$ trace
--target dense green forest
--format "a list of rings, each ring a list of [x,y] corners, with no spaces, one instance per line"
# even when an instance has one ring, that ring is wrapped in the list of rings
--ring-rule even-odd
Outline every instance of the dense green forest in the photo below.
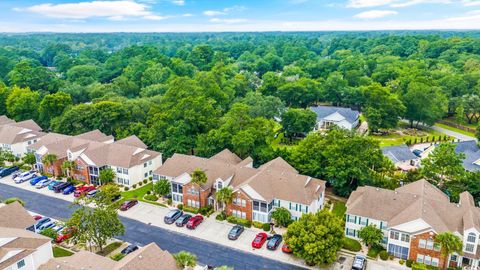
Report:
[[[35,119],[45,130],[68,134],[78,134],[95,128],[120,138],[136,134],[153,149],[163,152],[166,158],[176,152],[208,156],[228,147],[241,157],[252,156],[258,164],[278,156],[284,157],[305,173],[335,181],[342,177],[344,189],[336,190],[347,195],[356,185],[368,183],[392,168],[382,156],[377,143],[371,139],[340,131],[333,131],[325,137],[315,139],[312,134],[293,151],[272,147],[271,142],[280,130],[287,136],[310,131],[312,127],[312,115],[304,108],[321,103],[354,108],[364,113],[372,131],[396,127],[400,118],[405,118],[413,125],[420,123],[431,125],[447,115],[464,114],[474,118],[480,116],[480,32],[369,32],[361,33],[319,33],[120,34],[0,34],[0,115],[5,114],[16,120]],[[344,168],[330,168],[329,164],[337,164],[351,154],[339,155],[339,151],[360,151],[362,155],[343,164]]]

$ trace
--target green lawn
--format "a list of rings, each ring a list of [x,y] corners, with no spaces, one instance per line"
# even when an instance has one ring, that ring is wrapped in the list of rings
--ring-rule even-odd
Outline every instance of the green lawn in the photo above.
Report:
[[[53,256],[56,258],[61,257],[65,257],[73,255],[73,253],[67,250],[57,246],[54,246],[53,249]]]
[[[467,136],[475,137],[475,135],[474,133],[463,130],[453,127],[444,124],[438,123],[436,123],[435,126],[456,132]]]
[[[397,145],[405,144],[409,139],[413,144],[416,138],[418,144],[423,139],[424,142],[426,142],[426,139],[431,140],[434,135],[437,141],[440,136],[443,138],[446,135],[429,128],[425,128],[423,129],[419,129],[419,135],[403,135],[396,133],[390,133],[386,135],[369,135],[370,137],[375,139],[380,142],[380,147],[390,146]],[[400,127],[406,128],[409,124],[401,123]]]
[[[142,186],[142,187],[124,192],[121,193],[122,197],[122,198],[119,203],[121,204],[123,202],[127,200],[136,199],[140,201],[152,204],[159,206],[166,207],[166,205],[159,203],[146,200],[143,199],[144,195],[146,195],[147,192],[152,190],[153,188],[153,183],[151,182],[147,184]]]
[[[386,250],[383,247],[379,246],[374,246],[368,250],[367,256],[371,257],[372,258],[377,258],[378,254],[383,250]]]
[[[120,242],[116,241],[111,243],[102,249],[104,250],[102,251],[97,252],[97,254],[102,256],[106,256],[118,248],[122,245],[122,242]]]
[[[345,214],[347,209],[345,203],[343,202],[338,201],[334,201],[333,204],[332,213],[340,217],[341,218],[343,218]]]

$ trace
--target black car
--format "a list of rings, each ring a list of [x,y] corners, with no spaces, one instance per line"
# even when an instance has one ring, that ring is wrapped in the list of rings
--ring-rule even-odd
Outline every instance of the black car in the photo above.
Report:
[[[68,182],[63,182],[57,185],[55,185],[53,189],[55,193],[59,193],[63,191],[64,189],[68,187],[73,186],[73,184]]]
[[[126,255],[131,253],[134,252],[134,251],[139,249],[139,247],[135,245],[132,244],[128,246],[121,251],[121,255],[122,254]]]
[[[192,216],[193,215],[188,214],[184,214],[178,218],[175,223],[177,227],[182,227],[187,224],[189,220]]]
[[[4,177],[9,175],[19,170],[19,167],[15,166],[8,168],[1,168],[0,171],[0,177]]]
[[[282,236],[278,234],[274,234],[273,236],[268,239],[267,245],[267,249],[272,250],[276,250],[278,246],[279,246],[283,239],[283,237]]]
[[[235,225],[230,231],[228,235],[228,239],[233,240],[237,240],[242,233],[243,233],[244,229],[244,227],[240,225]]]
[[[174,223],[177,219],[183,215],[183,213],[182,211],[178,209],[173,209],[175,210],[171,210],[164,218],[164,222],[167,224],[171,224]]]
[[[352,270],[364,270],[366,269],[366,265],[367,261],[365,256],[361,255],[356,255],[353,261],[352,268]]]

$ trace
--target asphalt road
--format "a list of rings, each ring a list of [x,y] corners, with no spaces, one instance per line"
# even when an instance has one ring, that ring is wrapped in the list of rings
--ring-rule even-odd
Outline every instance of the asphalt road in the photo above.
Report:
[[[200,263],[216,266],[226,265],[233,266],[235,270],[268,269],[282,270],[285,269],[305,269],[237,250],[181,234],[145,224],[135,220],[120,217],[126,229],[125,235],[118,238],[128,242],[144,246],[153,241],[163,249],[172,253],[176,253],[183,250],[196,254]],[[60,220],[64,220],[70,217],[75,208],[71,207],[69,202],[0,183],[0,197],[4,199],[11,197],[18,197],[26,203],[26,208],[31,211]],[[164,218],[159,216],[160,219]]]

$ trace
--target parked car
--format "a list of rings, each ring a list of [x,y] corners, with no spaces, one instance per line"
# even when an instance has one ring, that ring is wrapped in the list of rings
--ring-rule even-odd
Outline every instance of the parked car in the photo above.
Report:
[[[76,189],[74,185],[72,183],[71,185],[67,185],[62,191],[63,196],[64,195],[67,195],[73,193],[75,190]]]
[[[49,184],[53,181],[49,179],[45,179],[43,180],[42,180],[35,185],[36,188],[39,189],[43,188],[47,186],[49,186]]]
[[[56,185],[53,187],[53,191],[56,193],[60,193],[61,192],[66,188],[69,186],[74,186],[71,183],[67,182],[61,182],[60,184]]]
[[[282,247],[282,252],[287,253],[291,253],[293,252],[287,244],[283,244]]]
[[[187,224],[190,219],[191,217],[192,219],[192,215],[188,214],[184,214],[178,218],[175,222],[176,226],[181,227],[182,227]]]
[[[38,221],[42,219],[43,217],[39,215],[34,215],[32,216],[36,222],[37,221]]]
[[[164,222],[167,224],[171,224],[175,222],[179,217],[183,215],[183,212],[181,210],[177,209],[173,209],[168,213],[167,214],[164,218]]]
[[[53,181],[48,185],[48,189],[50,190],[54,190],[54,188],[55,186],[60,184],[64,182],[58,181]]]
[[[421,156],[423,152],[423,151],[419,149],[414,149],[412,152],[415,156],[420,157],[421,157]]]
[[[188,220],[188,221],[186,225],[187,228],[190,229],[196,229],[196,227],[202,223],[204,219],[202,215],[197,215],[192,217]]]
[[[52,227],[53,230],[57,232],[57,234],[59,233],[64,229],[64,225],[60,224],[57,223],[54,227]]]
[[[44,223],[37,227],[36,226],[37,231],[42,231],[48,228],[52,228],[56,225],[54,221],[50,220],[50,221]]]
[[[10,175],[15,172],[19,170],[19,167],[15,166],[13,166],[9,168],[2,168],[0,171],[0,178]]]
[[[228,235],[228,239],[233,240],[237,240],[242,233],[243,233],[244,229],[244,227],[240,225],[236,225],[234,226],[233,226]]]
[[[252,242],[252,247],[257,249],[261,248],[267,239],[267,234],[263,232],[259,233],[258,233]]]
[[[37,176],[33,178],[30,181],[30,185],[34,186],[39,182],[43,180],[48,179],[47,176]]]
[[[132,244],[128,246],[121,251],[121,255],[122,254],[126,255],[132,253],[134,251],[139,249],[139,247],[135,245]]]
[[[37,176],[36,175],[34,172],[27,171],[29,172],[24,172],[20,174],[16,177],[14,178],[14,182],[17,184],[19,184],[29,180]]]
[[[92,198],[97,195],[100,191],[96,189],[94,190],[93,190],[87,193],[86,197],[88,198]]]
[[[283,239],[282,235],[278,234],[274,234],[273,236],[268,239],[267,245],[267,249],[272,250],[276,250],[282,241]]]
[[[47,217],[44,217],[38,221],[37,222],[34,226],[36,228],[37,228],[45,223],[50,222],[51,220],[51,219]]]
[[[367,261],[365,256],[361,255],[356,255],[353,261],[352,268],[352,270],[365,270],[366,268]]]
[[[89,192],[96,189],[95,188],[93,185],[87,185],[76,189],[74,192],[74,197],[79,197],[83,196]]]
[[[72,237],[75,231],[73,228],[65,228],[60,232],[55,240],[56,243],[61,243],[66,240],[67,240]]]
[[[125,211],[129,209],[137,204],[138,204],[138,200],[130,200],[123,202],[120,207],[121,212],[122,211]]]

